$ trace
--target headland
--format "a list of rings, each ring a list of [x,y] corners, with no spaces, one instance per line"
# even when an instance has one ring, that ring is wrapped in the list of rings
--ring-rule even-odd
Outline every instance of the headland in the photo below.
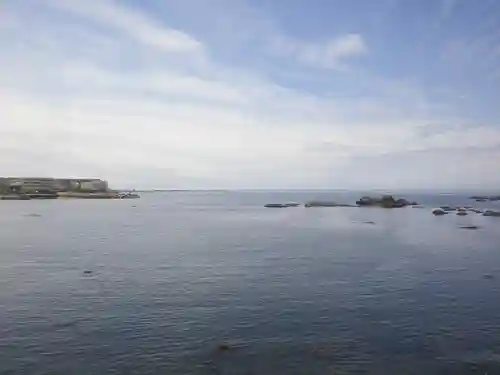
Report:
[[[116,199],[139,198],[139,195],[134,192],[121,192],[117,190],[110,189],[107,181],[96,178],[63,178],[41,177],[0,177],[0,200],[20,200],[43,199]]]

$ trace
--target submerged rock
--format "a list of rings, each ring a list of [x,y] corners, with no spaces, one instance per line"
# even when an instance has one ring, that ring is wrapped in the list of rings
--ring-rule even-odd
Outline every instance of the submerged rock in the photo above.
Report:
[[[0,194],[0,200],[29,200],[31,199],[28,195],[24,194],[11,194],[3,195],[5,194]]]
[[[451,211],[455,211],[456,208],[449,206],[442,206],[438,207],[445,211],[447,212]]]
[[[432,210],[432,214],[436,216],[440,216],[448,214],[447,213],[444,209],[440,208],[436,208]]]
[[[270,203],[272,204],[268,204],[264,205],[264,207],[269,208],[283,208],[290,207],[285,204],[275,203]]]
[[[479,227],[475,225],[469,225],[465,226],[461,226],[460,229],[464,229],[475,230],[479,229]]]
[[[352,205],[334,202],[332,201],[311,201],[306,203],[305,202],[305,207],[353,207]]]
[[[301,205],[298,203],[293,202],[289,202],[287,203],[272,203],[264,205],[264,207],[269,208],[282,208],[293,207],[297,207]]]
[[[483,216],[498,217],[500,217],[500,211],[486,210],[483,214]]]
[[[231,349],[231,346],[227,343],[221,343],[217,346],[217,350],[220,352],[227,351]]]
[[[495,195],[491,196],[472,196],[468,198],[471,199],[475,200],[479,202],[494,201],[500,201],[500,195]]]

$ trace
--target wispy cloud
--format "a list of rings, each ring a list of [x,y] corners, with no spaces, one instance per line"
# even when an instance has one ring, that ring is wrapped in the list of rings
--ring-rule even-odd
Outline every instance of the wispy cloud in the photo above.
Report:
[[[275,45],[278,53],[297,59],[301,63],[320,68],[337,69],[345,67],[350,59],[361,56],[367,53],[368,49],[363,38],[360,34],[347,34],[322,42],[307,42],[282,39],[277,40]]]
[[[62,10],[64,10],[108,27],[113,28],[126,34],[140,42],[163,51],[185,52],[201,50],[201,43],[184,32],[161,25],[160,21],[136,9],[129,9],[120,5],[113,0],[106,0],[102,1],[90,0],[85,2],[74,0],[46,0],[48,4]]]

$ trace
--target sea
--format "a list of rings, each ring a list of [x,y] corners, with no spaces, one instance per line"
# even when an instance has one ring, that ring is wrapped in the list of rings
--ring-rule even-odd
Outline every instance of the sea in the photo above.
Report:
[[[140,199],[120,200],[49,200],[0,202],[0,374],[75,375],[99,374],[170,375],[423,375],[500,374],[500,219],[479,214],[432,216],[432,207],[445,205],[500,209],[500,202],[479,203],[467,199],[468,194],[411,193],[403,197],[420,202],[423,208],[263,208],[264,204],[324,200],[352,203],[362,195],[356,192],[312,191],[186,191],[143,193]],[[476,230],[460,227],[474,225]]]

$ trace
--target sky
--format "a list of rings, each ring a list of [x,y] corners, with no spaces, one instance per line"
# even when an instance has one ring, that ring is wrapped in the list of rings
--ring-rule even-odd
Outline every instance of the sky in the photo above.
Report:
[[[202,189],[285,189],[372,189],[500,189],[500,0],[150,0],[4,0],[0,4],[0,176],[98,177],[109,180],[111,186],[145,188]]]

